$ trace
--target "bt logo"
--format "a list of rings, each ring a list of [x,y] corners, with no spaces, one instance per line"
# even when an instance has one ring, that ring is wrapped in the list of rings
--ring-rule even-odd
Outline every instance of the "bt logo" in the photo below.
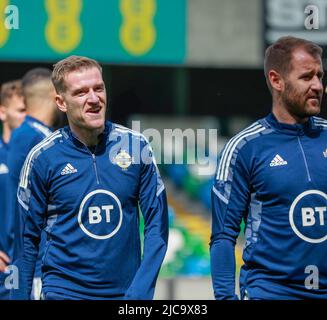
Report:
[[[302,223],[304,227],[312,226],[316,224],[316,220],[318,220],[318,222],[321,226],[325,225],[324,220],[324,212],[325,214],[327,208],[325,207],[314,207],[316,208],[304,207],[306,208],[302,208],[301,213],[302,211]],[[318,219],[316,219],[316,215]]]
[[[107,239],[113,237],[119,230],[122,224],[123,215],[122,212],[122,207],[120,201],[116,195],[109,191],[101,189],[97,189],[86,195],[81,203],[78,216],[78,223],[83,232],[94,239],[101,240]]]
[[[323,192],[319,190],[307,190],[296,197],[292,204],[290,208],[289,214],[289,218],[290,224],[293,230],[298,237],[307,242],[312,243],[320,243],[327,240],[327,195]]]
[[[101,212],[104,211],[105,213],[106,222],[109,223],[110,223],[110,218],[111,210],[115,209],[113,205],[103,205],[105,206],[101,206],[101,208],[97,206],[93,206],[88,208],[89,222],[91,224],[97,224],[101,222],[102,221],[102,217]]]

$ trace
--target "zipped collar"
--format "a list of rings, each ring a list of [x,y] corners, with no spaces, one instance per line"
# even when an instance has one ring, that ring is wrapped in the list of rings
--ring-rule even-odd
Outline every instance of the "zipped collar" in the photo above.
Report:
[[[288,124],[279,122],[273,113],[271,113],[266,117],[264,118],[265,122],[271,127],[286,134],[293,135],[301,136],[307,134],[311,134],[321,130],[314,123],[312,117],[309,117],[308,121],[303,124]]]
[[[64,137],[68,138],[73,144],[76,147],[81,150],[85,151],[90,152],[90,148],[87,146],[81,141],[76,136],[71,130],[69,126],[66,126],[62,129]],[[99,136],[99,141],[97,145],[95,146],[96,152],[97,153],[101,152],[106,146],[106,142],[107,140],[112,127],[112,123],[108,121],[105,122],[105,127],[103,131]]]

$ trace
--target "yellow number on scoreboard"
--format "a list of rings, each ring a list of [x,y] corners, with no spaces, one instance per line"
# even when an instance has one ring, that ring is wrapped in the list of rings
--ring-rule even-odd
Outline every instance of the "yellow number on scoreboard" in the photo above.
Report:
[[[82,7],[82,0],[46,0],[46,9],[49,19],[45,31],[45,37],[50,47],[58,53],[68,53],[78,46],[82,37],[82,28],[79,20]]]
[[[120,0],[120,10],[122,14],[123,20],[120,30],[120,40],[124,48],[129,54],[137,56],[143,55],[150,51],[154,45],[156,40],[156,31],[153,23],[153,19],[156,12],[156,0]]]

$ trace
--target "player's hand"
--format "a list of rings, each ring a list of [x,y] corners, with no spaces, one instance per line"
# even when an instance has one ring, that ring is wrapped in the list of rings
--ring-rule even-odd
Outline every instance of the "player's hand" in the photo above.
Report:
[[[2,251],[0,251],[0,272],[4,272],[6,268],[10,261],[9,257]]]

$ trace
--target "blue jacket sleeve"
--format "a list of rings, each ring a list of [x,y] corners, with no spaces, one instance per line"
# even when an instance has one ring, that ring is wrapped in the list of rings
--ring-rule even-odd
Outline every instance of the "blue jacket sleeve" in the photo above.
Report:
[[[250,198],[250,178],[248,165],[246,163],[241,152],[237,151],[228,159],[234,159],[227,163],[226,156],[227,151],[223,152],[218,167],[217,175],[212,190],[212,232],[210,244],[211,264],[211,270],[215,299],[239,299],[235,293],[235,243],[240,231],[240,226],[242,219],[246,214]]]
[[[11,178],[15,183],[16,189],[19,183],[20,173],[25,161],[28,154],[31,149],[36,145],[43,140],[43,136],[34,134],[29,136],[27,142],[26,140],[22,133],[20,134],[13,135],[9,145],[8,160],[9,171]]]
[[[20,252],[22,244],[21,239],[18,238],[20,234],[20,228],[16,227],[20,225],[20,217],[18,213],[19,211],[19,206],[17,200],[17,190],[19,182],[20,174],[22,168],[25,160],[30,150],[38,143],[43,139],[39,136],[35,135],[29,136],[28,142],[24,138],[22,134],[13,134],[12,138],[10,142],[8,156],[8,161],[9,173],[7,183],[8,188],[7,195],[7,210],[8,220],[7,231],[9,239],[9,256],[15,259],[16,252]]]
[[[41,161],[34,157],[32,151],[28,156],[23,166],[17,193],[19,212],[21,219],[22,228],[21,229],[21,236],[23,240],[23,246],[21,255],[18,258],[17,265],[19,272],[19,288],[12,290],[11,297],[13,299],[26,300],[30,298],[35,267],[36,260],[38,255],[41,234],[45,221],[45,217],[47,210],[46,172],[45,163],[44,159]]]
[[[164,186],[154,159],[152,155],[152,151],[150,146],[146,145],[143,150],[142,155],[147,154],[142,165],[140,182],[139,199],[140,208],[144,218],[144,241],[143,258],[139,268],[132,282],[125,295],[125,299],[140,299],[144,300],[153,299],[156,281],[163,260],[167,249],[168,235],[168,212],[166,195]]]

